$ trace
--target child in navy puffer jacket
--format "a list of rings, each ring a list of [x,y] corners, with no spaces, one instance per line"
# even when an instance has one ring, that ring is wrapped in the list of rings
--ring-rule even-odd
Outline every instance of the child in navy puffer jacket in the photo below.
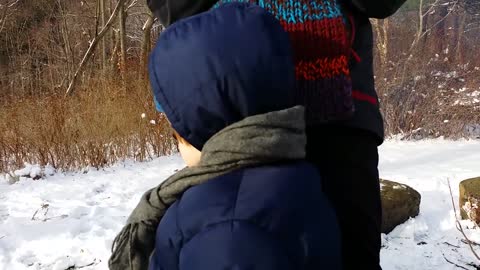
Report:
[[[188,167],[169,178],[166,182],[146,193],[130,217],[127,225],[115,241],[116,245],[110,263],[110,269],[143,269],[147,266],[152,270],[275,270],[289,269],[298,270],[341,270],[340,235],[335,213],[322,191],[320,175],[316,168],[305,161],[306,153],[305,113],[303,107],[294,105],[292,96],[295,85],[294,63],[288,35],[276,19],[260,7],[246,4],[229,4],[173,24],[161,36],[150,58],[149,71],[157,109],[165,113],[175,131],[181,153]]]

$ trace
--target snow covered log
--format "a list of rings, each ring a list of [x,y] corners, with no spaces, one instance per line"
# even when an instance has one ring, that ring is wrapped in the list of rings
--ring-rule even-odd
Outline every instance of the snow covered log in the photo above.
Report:
[[[461,215],[461,219],[469,219],[475,222],[477,225],[480,224],[480,212],[478,202],[480,199],[480,177],[476,178],[473,178],[462,181],[459,185],[459,203]]]
[[[389,233],[397,226],[407,221],[412,217],[416,217],[419,213],[421,197],[420,193],[406,185],[387,180],[380,180],[381,186],[382,212],[382,233]]]

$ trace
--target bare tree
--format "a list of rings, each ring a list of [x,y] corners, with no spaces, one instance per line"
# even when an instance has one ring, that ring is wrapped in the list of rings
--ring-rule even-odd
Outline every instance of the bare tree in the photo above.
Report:
[[[57,87],[62,87],[66,79],[70,78],[72,75],[74,70],[75,58],[74,56],[70,38],[70,32],[69,25],[67,21],[67,15],[64,7],[61,0],[57,0],[57,4],[60,15],[60,30],[63,43],[63,52],[65,56],[66,70],[65,69],[66,76],[63,76],[63,79]]]
[[[120,50],[120,71],[123,82],[125,82],[126,64],[126,24],[126,12],[125,5],[120,6],[119,17],[119,31],[118,36],[119,34]]]
[[[455,40],[454,38],[453,43],[455,54],[455,58],[460,62],[464,62],[464,51],[462,48],[462,43],[465,31],[467,17],[465,13],[462,13],[462,14],[456,17],[455,20],[455,24],[454,28],[455,34]]]
[[[98,0],[99,4],[100,22],[101,27],[102,29],[105,25],[106,21],[106,15],[107,10],[106,9],[105,0]],[[104,37],[101,42],[101,51],[102,67],[105,71],[107,60],[106,40]]]
[[[418,23],[416,32],[414,40],[412,42],[410,49],[412,50],[413,48],[417,46],[421,39],[427,35],[431,30],[433,28],[427,29],[426,29],[428,25],[424,22],[428,19],[431,14],[435,12],[435,6],[436,8],[439,4],[441,0],[436,0],[431,4],[429,5],[427,10],[425,10],[424,0],[419,0],[418,15]]]
[[[7,0],[8,1],[4,4],[1,4],[0,2],[0,35],[4,29],[8,18],[11,14],[11,13],[14,9],[14,7],[18,4],[19,0],[15,0],[11,1],[11,2]]]
[[[418,10],[418,23],[416,33],[407,53],[408,56],[403,64],[403,69],[401,69],[400,77],[402,85],[405,81],[407,72],[408,64],[413,60],[415,56],[414,52],[418,50],[418,46],[421,40],[428,35],[432,33],[436,30],[438,26],[445,28],[444,21],[450,16],[457,6],[460,0],[454,0],[450,2],[442,2],[442,0],[436,0],[431,4],[429,5],[427,10],[425,11],[424,1],[420,0]],[[438,7],[445,8],[446,12],[442,12],[441,17],[434,23],[430,27],[426,26],[424,22],[428,17],[433,15]],[[445,31],[444,30],[440,31],[436,31],[437,36],[442,33],[442,39],[445,39]],[[443,40],[440,45],[443,49]]]
[[[439,52],[443,52],[447,47],[448,49],[447,27],[446,18],[450,15],[449,10],[449,8],[451,8],[448,3],[442,3],[436,8],[437,10],[438,15],[440,18],[437,23],[434,29],[435,33],[434,37],[436,38],[435,43],[434,41],[435,47],[435,51]]]
[[[101,39],[102,39],[113,24],[118,15],[124,6],[126,0],[119,0],[111,16],[106,24],[94,39],[90,43],[90,45],[74,75],[70,82],[67,90],[65,95],[69,95],[73,94],[75,88],[76,82],[79,76],[83,71],[88,61],[93,54],[96,47]]]
[[[148,17],[142,29],[143,31],[143,39],[141,48],[141,54],[140,77],[141,79],[145,78],[146,72],[146,67],[148,59],[148,53],[150,52],[151,48],[151,34],[154,23],[154,18],[152,13],[148,11]]]
[[[149,52],[151,44],[142,42],[146,39],[152,40],[158,28],[154,28],[149,32],[147,8],[145,4],[136,0],[122,0],[123,5],[117,5],[120,0],[85,0],[81,1],[49,0],[23,1],[17,0],[0,0],[0,94],[12,96],[26,94],[53,93],[62,89],[70,91],[78,86],[80,81],[85,82],[85,88],[91,80],[106,81],[116,78],[145,80],[144,71],[140,66],[146,62],[145,57]],[[110,19],[116,7],[124,9],[122,14],[119,9],[112,22]],[[101,87],[113,86],[102,82]],[[115,83],[122,81],[114,79]]]
[[[389,21],[388,19],[382,20],[372,19],[371,21],[376,34],[376,45],[380,58],[380,62],[384,68],[385,64],[386,65],[388,57],[389,36]]]

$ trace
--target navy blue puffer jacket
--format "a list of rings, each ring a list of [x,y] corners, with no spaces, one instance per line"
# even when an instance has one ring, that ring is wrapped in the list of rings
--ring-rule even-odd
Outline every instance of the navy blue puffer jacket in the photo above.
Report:
[[[150,270],[324,270],[333,270],[340,269],[340,259],[339,234],[335,215],[321,189],[320,178],[315,168],[306,162],[298,162],[259,167],[239,170],[211,180],[204,184],[191,188],[169,209],[159,225],[156,240],[156,249],[151,259]]]

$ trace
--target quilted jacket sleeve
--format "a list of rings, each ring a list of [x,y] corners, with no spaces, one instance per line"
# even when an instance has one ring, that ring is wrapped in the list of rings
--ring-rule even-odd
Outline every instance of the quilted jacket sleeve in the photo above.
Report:
[[[351,0],[352,4],[360,11],[368,16],[368,17],[373,18],[383,19],[388,17],[394,14],[407,0]]]
[[[263,231],[254,225],[240,221],[224,222],[197,235],[186,244],[180,252],[179,265],[179,270],[196,270],[200,269],[219,270],[229,269],[242,270],[291,270],[296,269],[291,264],[287,255],[282,248],[271,235]]]

